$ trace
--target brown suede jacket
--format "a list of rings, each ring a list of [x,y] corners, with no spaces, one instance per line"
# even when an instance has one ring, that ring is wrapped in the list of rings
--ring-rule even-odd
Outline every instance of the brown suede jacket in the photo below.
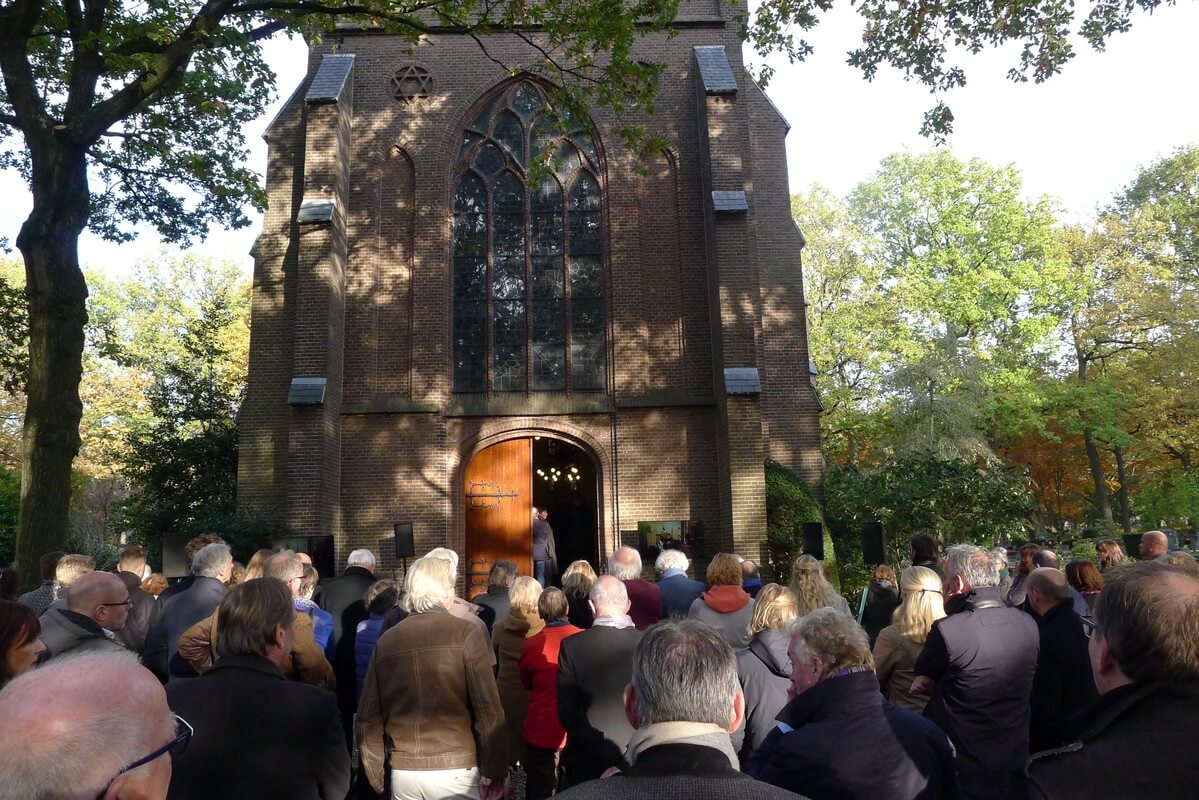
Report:
[[[439,609],[410,615],[380,636],[365,677],[356,723],[362,763],[373,789],[383,791],[385,770],[434,770],[478,767],[482,777],[500,781],[506,776],[508,761],[504,717],[491,664],[491,653],[485,635],[472,623]]]
[[[284,674],[288,679],[331,689],[336,688],[333,670],[316,640],[312,621],[308,614],[297,612],[295,616],[293,645],[290,659],[284,666]],[[211,616],[195,624],[180,636],[178,647],[180,657],[187,661],[201,675],[211,667],[215,659],[215,645],[216,611]]]

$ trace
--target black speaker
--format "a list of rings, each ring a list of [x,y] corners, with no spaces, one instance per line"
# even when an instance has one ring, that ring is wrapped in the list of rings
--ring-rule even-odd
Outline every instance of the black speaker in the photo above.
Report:
[[[862,522],[860,530],[861,542],[864,563],[869,566],[877,566],[886,562],[882,523],[876,520]]]
[[[818,522],[803,523],[803,550],[805,554],[811,555],[818,560],[823,560],[824,556],[824,540],[822,523]]]
[[[330,535],[319,535],[309,537],[307,552],[312,560],[313,567],[322,579],[327,577],[331,578],[336,576],[336,567],[334,549],[334,537]]]
[[[190,568],[185,550],[188,537],[168,536],[162,539],[162,567],[164,576],[168,578],[178,578],[186,576],[189,572]]]
[[[415,556],[415,548],[413,530],[413,523],[395,523],[394,528],[395,558],[400,559],[409,558]]]
[[[1138,558],[1140,557],[1140,544],[1141,534],[1123,534],[1122,538],[1126,555]]]

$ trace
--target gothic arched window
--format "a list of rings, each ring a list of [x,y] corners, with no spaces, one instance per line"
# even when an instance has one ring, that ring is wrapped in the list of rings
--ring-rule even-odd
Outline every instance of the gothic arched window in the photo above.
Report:
[[[533,83],[521,82],[498,95],[464,132],[456,174],[458,181],[454,198],[453,267],[453,383],[455,392],[593,391],[605,389],[606,375],[600,190],[597,148],[586,126],[571,124],[566,136],[547,114],[548,99]],[[534,163],[549,166],[534,170],[533,185],[525,169]]]

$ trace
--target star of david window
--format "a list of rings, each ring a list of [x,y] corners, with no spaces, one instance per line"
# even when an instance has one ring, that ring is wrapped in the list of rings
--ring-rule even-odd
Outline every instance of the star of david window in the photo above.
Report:
[[[536,85],[526,82],[510,87],[487,106],[464,132],[459,156],[454,207],[453,258],[453,384],[455,392],[599,391],[605,388],[606,374],[600,191],[597,148],[585,125],[571,123],[567,135],[547,117],[548,99]],[[548,154],[550,166],[531,185],[525,168]]]
[[[391,80],[394,98],[399,101],[406,104],[429,96],[433,78],[425,68],[411,65],[396,71]]]

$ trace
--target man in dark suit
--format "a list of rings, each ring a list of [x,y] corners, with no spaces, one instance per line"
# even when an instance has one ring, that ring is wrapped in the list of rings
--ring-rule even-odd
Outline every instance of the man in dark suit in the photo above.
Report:
[[[658,586],[661,598],[661,618],[686,617],[693,602],[706,590],[705,583],[690,579],[686,573],[689,566],[689,561],[685,553],[677,548],[663,549],[654,563],[660,575]]]
[[[321,607],[332,615],[334,622],[334,655],[333,668],[347,745],[353,741],[353,716],[357,707],[356,683],[355,638],[357,625],[369,617],[364,598],[366,591],[376,580],[373,572],[376,562],[375,554],[368,549],[356,549],[349,554],[346,569],[341,576],[328,581],[323,585]]]
[[[1030,751],[1037,752],[1070,744],[1070,723],[1073,718],[1098,698],[1088,653],[1088,642],[1081,618],[1072,607],[1066,577],[1061,571],[1051,568],[1037,568],[1029,575],[1026,600],[1040,630],[1040,648],[1031,696]]]
[[[179,638],[189,628],[212,614],[224,595],[233,567],[232,555],[228,546],[222,543],[214,543],[206,546],[197,553],[192,564],[192,581],[187,589],[172,596],[165,601],[160,598],[161,609],[147,636],[144,663],[162,678],[176,679],[194,677],[198,674],[178,653]]]
[[[629,600],[624,584],[613,576],[601,576],[592,585],[588,598],[596,620],[591,628],[563,640],[559,653],[558,694],[557,704],[559,721],[569,736],[561,760],[571,785],[599,777],[607,768],[621,765],[623,754],[633,730],[624,713],[623,693],[631,677],[633,653],[642,636],[628,615]]]
[[[174,758],[169,800],[229,797],[306,799],[345,798],[350,786],[350,768],[335,697],[323,689],[285,680],[281,667],[291,652],[295,611],[290,590],[278,579],[266,577],[237,585],[223,598],[217,612],[216,663],[197,680],[172,683],[166,689],[171,709],[190,723],[194,731],[189,747]]]
[[[739,686],[734,652],[722,633],[697,620],[667,620],[649,629],[636,646],[630,685],[623,694],[623,709],[628,722],[634,730],[627,747],[628,765],[618,774],[575,786],[557,795],[564,800],[795,800],[801,796],[756,780],[739,771],[738,760],[729,735],[744,722],[744,700]],[[585,635],[589,631],[564,640],[564,644]]]

